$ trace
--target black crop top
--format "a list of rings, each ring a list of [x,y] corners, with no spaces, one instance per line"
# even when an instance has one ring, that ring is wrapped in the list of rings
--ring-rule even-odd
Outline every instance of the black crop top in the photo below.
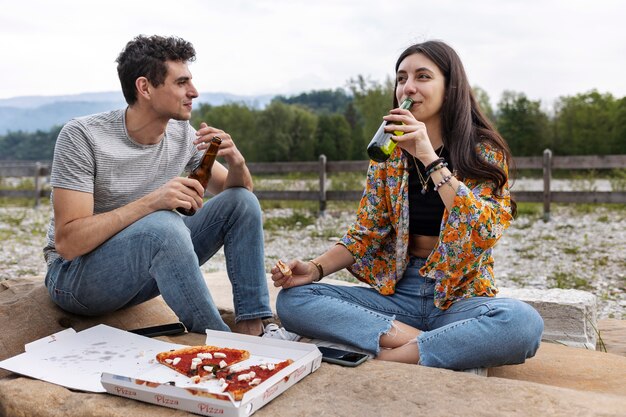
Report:
[[[422,186],[415,167],[415,160],[417,163],[417,167],[420,171],[423,178],[426,178],[425,167],[416,157],[415,159],[408,153],[403,151],[408,159],[409,183],[409,233],[424,236],[439,236],[441,223],[445,206],[438,193],[434,189],[434,185],[431,179],[428,180],[428,189],[426,194],[421,194]],[[449,155],[445,147],[441,152],[441,157],[444,157],[448,165],[448,169],[452,171],[450,164]],[[439,149],[436,151],[439,156]]]

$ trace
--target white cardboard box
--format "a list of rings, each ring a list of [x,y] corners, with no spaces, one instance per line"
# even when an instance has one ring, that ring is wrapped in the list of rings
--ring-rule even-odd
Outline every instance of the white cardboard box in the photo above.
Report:
[[[216,381],[209,381],[213,386],[198,384],[177,384],[152,382],[145,380],[146,373],[140,379],[103,373],[101,381],[107,392],[125,397],[209,416],[249,416],[306,376],[320,367],[321,361],[321,354],[315,345],[310,344],[254,337],[225,332],[207,330],[206,344],[216,346],[249,350],[251,358],[241,363],[242,366],[267,361],[276,363],[291,358],[293,363],[251,390],[245,393],[241,401],[233,401],[230,396],[222,393],[217,387]]]
[[[321,354],[315,345],[303,343],[261,338],[225,332],[207,331],[207,344],[224,347],[246,349],[252,356],[241,365],[265,362],[279,362],[291,358],[294,362],[266,381],[246,393],[241,401],[234,401],[219,391],[216,381],[207,381],[196,384],[183,375],[158,363],[155,359],[156,353],[182,347],[183,346],[141,336],[103,325],[99,325],[77,333],[70,329],[26,345],[26,352],[0,362],[0,367],[18,373],[74,389],[95,392],[108,392],[113,394],[208,416],[248,416],[309,374],[318,369],[321,363]]]

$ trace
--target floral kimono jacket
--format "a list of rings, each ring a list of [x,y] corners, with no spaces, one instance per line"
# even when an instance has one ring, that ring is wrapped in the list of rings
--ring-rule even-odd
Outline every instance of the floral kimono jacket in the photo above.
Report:
[[[495,184],[491,182],[480,182],[466,177],[460,184],[451,210],[445,209],[441,224],[438,244],[430,255],[420,272],[425,276],[436,280],[434,299],[435,307],[446,309],[457,300],[474,296],[495,296],[497,289],[494,282],[492,249],[512,219],[508,184],[496,195]],[[407,159],[398,147],[390,158],[384,163],[371,162],[368,170],[366,187],[357,214],[357,219],[340,241],[353,255],[356,262],[347,269],[361,281],[368,284],[384,295],[394,294],[396,283],[402,278],[408,263],[409,219]],[[477,151],[482,158],[508,172],[508,168],[504,156],[487,145],[477,145]]]

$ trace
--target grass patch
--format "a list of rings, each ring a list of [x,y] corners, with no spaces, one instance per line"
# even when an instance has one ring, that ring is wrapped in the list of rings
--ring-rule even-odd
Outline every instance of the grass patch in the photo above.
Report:
[[[520,287],[524,287],[526,286],[525,277],[519,276],[512,276],[507,278],[513,282]]]
[[[575,255],[579,253],[580,249],[579,247],[567,247],[563,248],[563,253],[571,255]]]
[[[593,264],[595,268],[604,267],[602,266],[607,266],[609,262],[609,257],[607,256],[601,256],[603,257],[593,259]]]
[[[518,217],[520,216],[541,217],[543,214],[543,203],[523,202],[518,202],[517,205],[517,213]]]
[[[519,253],[520,256],[526,259],[534,259],[538,256],[534,253],[535,247],[533,246],[525,246],[527,247],[515,248],[514,249],[515,252]]]
[[[261,200],[260,205],[263,210],[278,209],[287,209],[302,210],[317,214],[319,211],[320,206],[318,201],[306,201],[284,200]],[[359,203],[358,201],[327,201],[326,210],[327,212],[348,211],[356,213]]]
[[[587,279],[574,275],[559,271],[552,274],[547,279],[549,288],[570,289],[589,290],[593,289]]]
[[[303,228],[307,226],[315,223],[315,217],[308,213],[301,211],[294,211],[290,216],[284,217],[276,217],[265,220],[263,226],[265,231],[273,231],[282,229]]]
[[[14,228],[19,228],[26,217],[26,211],[19,211],[21,212],[10,213],[12,214],[6,213],[0,213],[0,223],[4,223]]]
[[[330,182],[330,189],[334,191],[359,191],[365,189],[365,180],[366,178],[364,174],[359,172],[347,172],[343,173],[339,173],[329,176]]]
[[[612,191],[626,191],[626,169],[613,169],[611,173],[609,180],[611,187]]]

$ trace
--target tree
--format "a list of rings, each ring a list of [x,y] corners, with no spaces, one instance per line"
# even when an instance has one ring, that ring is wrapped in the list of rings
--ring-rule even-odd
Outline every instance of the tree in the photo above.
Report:
[[[258,161],[282,161],[311,160],[317,158],[313,153],[317,118],[313,113],[300,107],[286,104],[279,101],[274,101],[257,117],[257,139],[254,144]]]
[[[0,159],[5,160],[51,161],[53,157],[56,140],[61,129],[61,126],[57,126],[48,131],[43,131],[39,130],[33,133],[27,133],[22,131],[10,132],[6,135],[0,138],[0,148],[2,151],[0,155]]]
[[[368,158],[366,149],[369,141],[370,140],[363,135],[363,124],[360,118],[359,114],[354,105],[355,104],[351,102],[346,109],[343,115],[350,128],[351,136],[351,150],[350,157],[345,159],[359,160],[363,160]]]
[[[285,161],[289,160],[289,151],[292,146],[291,139],[290,128],[293,124],[294,115],[291,106],[278,101],[274,101],[264,110],[261,113],[257,119],[257,139],[254,144],[256,159],[258,161]]]
[[[315,134],[318,123],[318,117],[308,110],[297,106],[291,106],[294,116],[293,123],[291,127],[291,140],[292,146],[289,151],[289,161],[305,161],[316,160],[318,156],[315,151]]]
[[[559,98],[555,106],[556,110],[555,121],[555,142],[558,153],[566,155],[586,155],[609,154],[616,150],[613,143],[617,128],[616,124],[619,105],[610,93],[600,94],[595,89],[587,93]]]
[[[383,84],[370,80],[366,80],[363,76],[359,75],[356,79],[352,79],[348,82],[350,91],[354,94],[354,105],[363,121],[363,128],[364,136],[369,140],[374,134],[383,121],[382,117],[387,114],[392,107],[394,94],[394,82],[388,77]]]
[[[254,143],[256,134],[256,119],[258,115],[256,111],[243,104],[233,103],[220,106],[213,106],[204,104],[193,114],[191,122],[194,127],[198,129],[201,122],[205,122],[210,126],[223,130],[231,135],[235,144],[245,158],[251,161],[256,159]]]
[[[532,101],[527,98],[525,94],[509,91],[505,91],[498,105],[496,126],[500,134],[506,139],[514,156],[526,156],[541,155],[542,151],[550,144],[550,126],[548,116],[540,109],[541,105],[540,101]]]
[[[318,119],[318,124],[316,134],[316,154],[325,154],[328,160],[344,160],[349,159],[351,152],[351,132],[350,125],[342,115],[336,114],[331,115],[320,115]]]
[[[613,136],[612,145],[610,151],[611,154],[626,154],[626,97],[624,97],[616,103],[615,116],[615,126]]]
[[[282,96],[278,96],[273,100],[278,100],[288,104],[297,104],[305,107],[314,112],[319,114],[342,113],[352,101],[352,97],[347,94],[345,90],[339,88],[334,90],[316,90],[306,93],[302,93],[296,96],[286,97]]]
[[[495,125],[495,116],[494,111],[490,103],[490,99],[486,91],[481,88],[475,85],[472,89],[474,95],[478,103],[481,110],[486,117]]]

